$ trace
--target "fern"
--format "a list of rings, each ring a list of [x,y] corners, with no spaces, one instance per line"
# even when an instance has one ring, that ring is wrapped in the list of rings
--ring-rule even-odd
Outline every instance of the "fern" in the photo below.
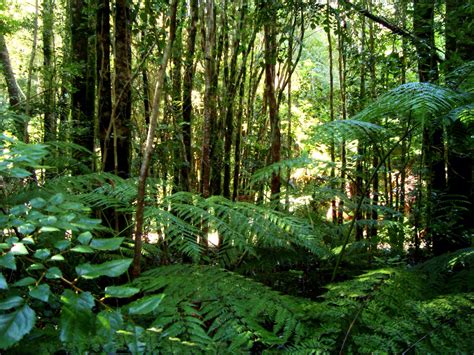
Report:
[[[140,288],[144,294],[163,293],[165,297],[153,317],[140,325],[145,328],[153,327],[160,330],[155,336],[160,339],[155,342],[161,351],[170,351],[176,344],[196,344],[201,349],[215,352],[232,350],[233,351],[249,350],[258,343],[262,343],[266,348],[277,348],[287,343],[296,341],[305,336],[305,329],[298,320],[301,301],[279,294],[259,284],[232,273],[212,267],[177,265],[158,268],[147,272],[133,282],[131,286]]]
[[[389,91],[352,118],[361,120],[374,121],[378,118],[389,117],[398,117],[411,114],[416,117],[417,116],[424,118],[428,115],[435,116],[446,114],[455,108],[466,102],[466,96],[453,90],[428,83],[407,83]]]

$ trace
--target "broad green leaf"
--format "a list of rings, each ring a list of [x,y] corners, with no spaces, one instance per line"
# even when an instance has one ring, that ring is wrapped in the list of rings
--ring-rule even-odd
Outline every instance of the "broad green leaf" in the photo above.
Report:
[[[72,248],[71,247],[71,251],[81,253],[93,253],[94,251],[93,249],[88,246],[84,245],[79,245]]]
[[[40,232],[43,233],[52,232],[56,232],[60,231],[60,229],[55,227],[49,226],[44,226],[40,228]]]
[[[38,197],[39,198],[35,198],[30,201],[30,205],[34,208],[42,208],[46,205],[46,201],[42,198]]]
[[[124,239],[123,237],[119,237],[115,238],[95,239],[91,240],[90,246],[94,249],[108,251],[117,250],[120,246]]]
[[[0,289],[3,290],[8,289],[8,284],[3,274],[1,272],[0,275]]]
[[[71,242],[68,240],[63,240],[56,242],[54,245],[54,247],[61,251],[66,249],[66,248],[70,246]]]
[[[107,310],[100,312],[97,316],[96,325],[97,329],[97,333],[103,345],[104,352],[109,353],[116,353],[116,332],[123,328],[123,318],[121,312],[118,310],[111,311]]]
[[[28,250],[26,248],[23,243],[15,243],[11,249],[10,251],[12,254],[13,255],[26,255],[28,254]]]
[[[22,307],[14,312],[0,315],[0,348],[5,349],[11,346],[20,341],[23,336],[29,333],[33,327],[35,322],[35,313],[27,304]]]
[[[34,278],[30,277],[25,277],[14,283],[13,285],[19,287],[28,286],[33,284],[37,281]]]
[[[41,263],[33,263],[35,264],[31,264],[27,269],[29,271],[36,270],[40,270],[45,269],[45,266]]]
[[[34,298],[38,299],[45,302],[48,302],[50,293],[50,288],[48,284],[41,284],[40,286],[34,287],[29,291],[29,295]]]
[[[158,307],[164,296],[163,293],[159,295],[153,295],[144,297],[138,300],[133,302],[128,306],[128,310],[130,314],[138,314],[143,315],[149,313],[153,311]]]
[[[18,216],[24,214],[25,214],[29,211],[28,210],[27,206],[23,205],[19,205],[12,207],[10,210],[10,214],[15,215],[13,216]]]
[[[23,244],[26,244],[31,245],[35,244],[35,241],[30,237],[26,237],[21,240]]]
[[[49,249],[39,249],[34,253],[34,257],[42,260],[46,259],[51,253]]]
[[[92,309],[95,303],[93,297],[90,292],[85,292],[77,294],[70,290],[65,290],[61,297],[61,302],[63,303],[60,320],[60,338],[62,342],[78,344],[89,340],[89,338],[94,329],[94,319]]]
[[[57,223],[58,220],[57,217],[53,216],[46,216],[48,217],[41,218],[39,219],[39,223],[44,226],[51,226]]]
[[[146,343],[141,341],[141,337],[145,330],[144,328],[135,325],[129,324],[127,327],[126,331],[119,331],[118,333],[124,335],[126,340],[129,351],[133,354],[137,354],[144,353],[146,348]]]
[[[13,296],[1,302],[0,303],[0,310],[6,310],[14,308],[20,306],[24,304],[24,299],[18,296]]]
[[[9,174],[11,177],[18,178],[24,178],[32,174],[26,170],[22,168],[17,167],[13,167],[9,172]]]
[[[15,257],[10,252],[0,257],[0,266],[13,270],[17,270],[16,269]]]
[[[24,235],[26,235],[32,233],[36,228],[33,224],[29,223],[25,223],[25,224],[19,226],[18,228],[18,232]]]
[[[64,261],[65,259],[62,255],[58,254],[53,256],[48,260],[53,261]]]
[[[56,204],[54,205],[60,204],[64,202],[64,197],[62,193],[57,193],[49,199],[49,202],[52,204]]]
[[[46,274],[46,278],[51,279],[58,279],[62,277],[62,273],[61,270],[57,267],[53,267],[49,268]]]
[[[127,298],[132,296],[140,292],[140,289],[138,288],[126,286],[107,286],[105,290],[105,297]]]
[[[110,261],[105,263],[92,265],[88,263],[82,264],[76,267],[76,271],[78,275],[86,279],[91,279],[103,276],[115,277],[119,276],[127,271],[133,259],[128,258],[124,259]]]
[[[92,238],[92,234],[88,231],[87,232],[81,233],[77,238],[77,239],[81,244],[85,245],[89,244],[89,243]]]

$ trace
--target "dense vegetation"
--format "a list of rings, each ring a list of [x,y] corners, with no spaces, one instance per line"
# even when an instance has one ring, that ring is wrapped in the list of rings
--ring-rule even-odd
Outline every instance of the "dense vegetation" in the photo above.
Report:
[[[0,87],[0,349],[5,353],[252,353],[275,352],[304,353],[472,353],[474,349],[474,271],[472,170],[474,126],[474,3],[461,0],[314,1],[298,0],[144,0],[35,0],[35,4],[9,0],[0,3],[0,61],[3,77]]]

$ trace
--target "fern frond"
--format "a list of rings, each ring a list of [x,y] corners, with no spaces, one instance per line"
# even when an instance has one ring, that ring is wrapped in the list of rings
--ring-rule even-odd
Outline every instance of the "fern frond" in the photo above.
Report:
[[[456,91],[429,83],[422,83],[416,82],[404,84],[387,92],[363,110],[354,116],[353,119],[375,122],[378,118],[389,117],[399,117],[410,113],[414,116],[424,117],[427,115],[442,115],[447,113],[467,101],[465,95]]]

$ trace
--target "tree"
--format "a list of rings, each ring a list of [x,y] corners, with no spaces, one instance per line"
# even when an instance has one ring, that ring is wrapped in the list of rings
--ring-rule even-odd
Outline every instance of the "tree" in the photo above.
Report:
[[[91,65],[95,57],[93,53],[89,42],[90,30],[87,3],[83,0],[71,0],[71,60],[74,66],[74,73],[72,81],[72,101],[71,106],[73,126],[72,127],[73,142],[85,148],[90,152],[94,152],[94,104],[94,74],[95,68]],[[85,172],[94,170],[93,162],[90,155],[78,150],[75,157],[81,165],[75,169],[78,172]]]

